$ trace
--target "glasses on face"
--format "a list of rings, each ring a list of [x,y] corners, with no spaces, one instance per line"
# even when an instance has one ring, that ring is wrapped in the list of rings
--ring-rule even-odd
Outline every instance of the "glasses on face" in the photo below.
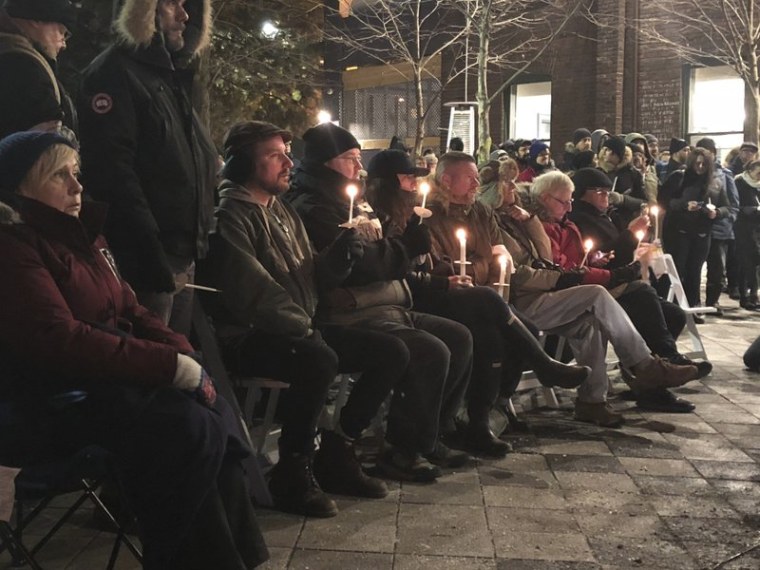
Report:
[[[348,156],[344,157],[336,157],[341,160],[352,161],[356,164],[361,166],[362,162],[361,156]]]
[[[566,201],[561,200],[550,194],[547,194],[548,197],[562,205],[564,208],[568,208],[572,207],[573,200],[572,198]]]
[[[611,189],[607,188],[595,187],[597,188],[590,188],[586,191],[591,192],[598,195],[603,195],[608,196],[610,193]]]

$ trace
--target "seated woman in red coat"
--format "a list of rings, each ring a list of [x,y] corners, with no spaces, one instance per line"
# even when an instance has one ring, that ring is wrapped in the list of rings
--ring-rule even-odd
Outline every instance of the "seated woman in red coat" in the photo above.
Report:
[[[553,261],[565,269],[584,266],[583,284],[595,284],[605,286],[623,308],[653,353],[679,365],[696,365],[701,378],[713,369],[709,362],[693,362],[678,352],[674,336],[668,327],[663,310],[664,303],[650,285],[640,280],[641,274],[640,264],[629,259],[627,265],[595,266],[586,261],[597,249],[586,255],[581,231],[568,217],[574,208],[572,197],[581,202],[587,203],[604,212],[609,208],[608,198],[612,184],[604,173],[595,169],[580,169],[572,179],[559,172],[548,173],[536,179],[532,188],[538,214],[551,243]],[[649,410],[676,412],[689,412],[695,408],[692,404],[676,398],[663,388],[656,391],[636,394],[639,406]],[[631,222],[632,233],[647,227],[648,221],[644,216]]]
[[[13,134],[0,141],[0,190],[4,192],[0,228],[0,351],[0,401],[12,401],[26,422],[22,441],[0,441],[0,462],[25,464],[95,444],[110,451],[127,498],[136,515],[144,552],[145,569],[220,568],[232,570],[254,567],[268,558],[246,491],[241,463],[248,450],[233,434],[234,417],[227,403],[216,395],[211,379],[189,354],[194,350],[186,338],[165,327],[160,319],[138,304],[131,288],[122,279],[99,229],[107,213],[100,203],[82,202],[78,154],[71,142],[57,133],[29,131]],[[63,413],[53,414],[51,403],[63,393],[79,393],[81,401]]]

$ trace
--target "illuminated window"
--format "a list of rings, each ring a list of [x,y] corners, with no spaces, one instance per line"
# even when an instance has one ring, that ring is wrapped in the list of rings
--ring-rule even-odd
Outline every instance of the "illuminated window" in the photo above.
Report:
[[[515,139],[519,138],[532,140],[534,139],[549,140],[551,127],[551,82],[545,80],[544,82],[526,83],[512,86],[511,90],[510,113],[510,138]]]

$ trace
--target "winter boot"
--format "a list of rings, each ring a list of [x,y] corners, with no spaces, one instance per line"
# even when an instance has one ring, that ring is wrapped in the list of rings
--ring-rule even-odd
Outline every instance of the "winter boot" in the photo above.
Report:
[[[323,492],[313,475],[312,468],[312,456],[307,454],[285,454],[281,453],[279,462],[272,468],[269,474],[269,489],[272,496],[275,508],[282,511],[311,517],[328,518],[337,515],[338,511],[336,503]]]
[[[326,492],[359,497],[376,498],[382,498],[388,495],[388,488],[384,481],[369,476],[364,472],[355,452],[354,443],[334,431],[322,431],[320,447],[315,456],[314,463],[314,474],[321,488]]]

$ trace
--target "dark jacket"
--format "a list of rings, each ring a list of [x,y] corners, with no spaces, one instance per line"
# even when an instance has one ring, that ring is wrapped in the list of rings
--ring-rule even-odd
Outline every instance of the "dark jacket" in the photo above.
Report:
[[[189,353],[193,350],[185,337],[170,330],[154,315],[138,304],[131,288],[119,276],[105,240],[98,232],[106,211],[102,204],[84,202],[80,220],[33,200],[25,199],[19,204],[23,223],[8,221],[0,226],[0,294],[0,346],[17,361],[23,363],[26,372],[43,384],[34,386],[27,384],[17,387],[20,393],[31,391],[49,395],[99,382],[120,382],[152,387],[171,384],[175,375],[177,352]]]
[[[713,224],[720,219],[731,216],[726,189],[719,186],[714,179],[703,185],[696,182],[691,182],[687,179],[685,170],[673,172],[667,181],[672,183],[673,192],[668,205],[665,223],[669,232],[676,232],[685,233],[692,236],[710,234]],[[706,204],[711,204],[716,208],[717,217],[713,219],[708,218]],[[693,211],[688,211],[688,204],[691,200],[701,203],[700,209]]]
[[[578,227],[571,220],[564,220],[560,222],[554,221],[544,221],[543,226],[551,243],[553,262],[563,269],[568,270],[581,266],[585,255],[581,233]],[[594,267],[587,265],[583,278],[582,284],[593,284],[608,286],[611,278],[610,271],[605,268]]]
[[[131,11],[140,9],[140,2],[130,0],[125,3],[119,23],[121,38],[93,61],[84,72],[82,89],[78,102],[81,121],[82,157],[85,186],[94,197],[111,205],[106,233],[125,277],[139,292],[171,291],[173,287],[172,273],[166,256],[171,255],[187,263],[206,255],[208,233],[212,225],[217,152],[191,102],[193,70],[185,65],[184,54],[170,54],[164,46],[160,34],[147,34],[139,24],[145,19],[128,17]],[[191,38],[190,30],[200,25],[191,18],[206,19],[197,14],[199,0],[194,0],[185,6],[191,16],[185,36]],[[188,40],[185,45],[190,55],[196,55],[199,45]]]
[[[576,200],[573,205],[573,209],[568,215],[568,219],[575,223],[580,230],[582,235],[593,240],[597,250],[605,252],[615,250],[615,256],[606,267],[611,269],[632,263],[638,240],[619,220],[614,209],[607,212],[600,212],[596,207],[589,203],[581,200]]]
[[[743,258],[756,259],[760,256],[760,187],[752,186],[746,177],[746,172],[736,177],[736,186],[739,197],[739,209],[737,221],[735,227],[737,248]]]
[[[367,202],[360,198],[355,204],[354,216],[361,221],[357,228],[364,246],[364,255],[353,267],[350,275],[338,287],[326,292],[320,301],[318,316],[322,320],[339,324],[349,324],[381,319],[408,324],[408,311],[411,307],[411,293],[405,280],[411,261],[401,240],[397,238],[389,238],[383,235],[381,223]],[[305,161],[294,172],[290,190],[282,197],[291,204],[303,221],[316,251],[322,252],[336,239],[342,230],[339,225],[348,221],[349,203],[345,193],[345,186],[351,182],[341,174],[321,164]]]
[[[712,239],[730,240],[734,240],[734,223],[737,218],[739,206],[739,197],[733,175],[730,170],[722,168],[718,162],[715,163],[715,182],[720,187],[725,189],[728,202],[728,215],[716,219],[712,225],[711,232]]]
[[[0,139],[17,131],[27,130],[36,125],[51,121],[62,121],[64,125],[76,133],[78,130],[76,113],[72,101],[55,75],[56,62],[47,57],[42,50],[36,47],[11,21],[4,9],[0,9],[0,79],[0,110]]]
[[[234,342],[234,337],[244,335],[253,330],[296,337],[305,337],[310,332],[317,305],[315,262],[305,227],[291,206],[274,197],[268,207],[256,203],[245,189],[229,181],[224,181],[220,191],[221,200],[215,214],[217,222],[215,231],[210,235],[210,251],[207,259],[202,265],[203,280],[222,290],[221,294],[208,295],[209,304],[218,335]]]

